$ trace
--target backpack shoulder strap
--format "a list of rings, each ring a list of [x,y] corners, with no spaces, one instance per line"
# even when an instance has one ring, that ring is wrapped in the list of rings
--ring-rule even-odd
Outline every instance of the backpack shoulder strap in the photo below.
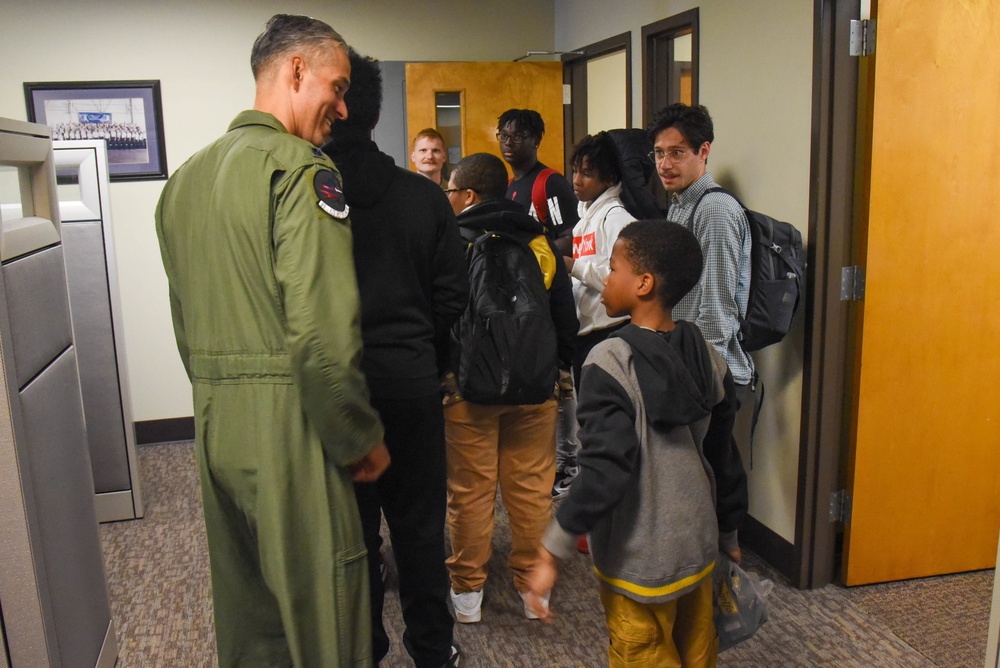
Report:
[[[556,173],[554,169],[546,167],[537,175],[532,187],[531,201],[539,221],[547,227],[549,215],[548,210],[546,194],[546,187],[547,181],[552,175]]]
[[[543,235],[538,235],[529,242],[529,247],[534,254],[542,273],[546,289],[550,289],[557,269],[556,264],[562,258],[557,258],[552,251],[547,238]]]
[[[698,207],[703,198],[710,193],[719,192],[726,194],[733,198],[741,208],[745,208],[740,200],[735,195],[725,188],[717,186],[706,189],[696,202],[687,221],[687,226],[688,230],[694,233],[694,217]]]
[[[475,229],[459,225],[459,231],[461,236],[470,246],[481,236],[487,232],[483,229]]]

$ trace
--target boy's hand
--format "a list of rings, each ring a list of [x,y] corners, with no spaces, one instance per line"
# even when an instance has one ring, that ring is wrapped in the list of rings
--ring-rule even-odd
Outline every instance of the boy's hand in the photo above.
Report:
[[[529,588],[526,599],[533,612],[542,620],[546,622],[552,622],[554,615],[545,600],[555,585],[558,575],[558,567],[554,556],[540,545],[537,559],[528,576],[528,584]]]
[[[741,550],[738,546],[731,550],[727,550],[726,553],[729,557],[735,564],[740,565],[742,560]]]

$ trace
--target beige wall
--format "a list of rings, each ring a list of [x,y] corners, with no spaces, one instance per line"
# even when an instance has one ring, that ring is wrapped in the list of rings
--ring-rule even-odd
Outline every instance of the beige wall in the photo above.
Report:
[[[717,180],[738,194],[747,206],[795,224],[804,234],[807,229],[811,131],[812,3],[799,0],[636,0],[616,4],[610,13],[606,0],[556,0],[556,50],[569,51],[629,30],[632,36],[633,126],[642,127],[642,26],[699,6],[700,32],[699,66],[700,102],[709,108],[714,120],[716,137],[708,165]],[[767,389],[753,454],[753,469],[750,473],[751,515],[790,542],[794,542],[802,384],[803,313],[799,313],[793,332],[780,344],[753,355]],[[749,452],[743,453],[749,467]]]
[[[530,50],[552,50],[554,30],[552,0],[511,0],[477,3],[460,0],[438,0],[433,3],[393,0],[365,3],[336,0],[275,3],[258,0],[155,3],[141,0],[65,1],[0,0],[0,117],[27,120],[22,83],[30,81],[62,81],[156,79],[161,80],[168,166],[172,171],[198,149],[222,133],[237,112],[253,103],[253,83],[249,68],[249,47],[267,19],[277,11],[308,14],[329,22],[357,49],[384,60],[512,60]],[[113,183],[110,189],[134,418],[139,421],[192,415],[190,387],[178,358],[171,328],[166,286],[153,225],[153,212],[164,181]],[[510,17],[532,16],[532,20],[512,23]]]
[[[587,63],[587,112],[588,134],[595,134],[601,131],[624,127],[627,123],[626,92],[627,88],[626,75],[627,70],[625,50],[590,60]]]
[[[154,3],[139,0],[92,2],[0,0],[0,116],[26,120],[22,84],[27,81],[159,79],[162,85],[168,166],[175,169],[193,152],[223,132],[234,114],[252,103],[253,88],[248,65],[250,44],[276,6],[263,0]],[[702,0],[701,12],[700,99],[713,112],[717,137],[709,164],[716,177],[743,197],[747,205],[806,229],[808,210],[812,41],[812,3],[793,0]],[[695,2],[675,0],[630,0],[609,10],[607,0],[508,0],[492,2],[383,0],[373,3],[313,0],[282,4],[281,11],[309,14],[330,22],[358,49],[385,60],[512,60],[530,50],[571,50],[626,31],[633,33],[633,125],[641,124],[641,26],[692,8]],[[176,354],[170,324],[165,282],[153,228],[153,212],[163,181],[112,184],[111,192],[134,418],[139,421],[191,415],[190,388]],[[767,398],[758,433],[751,476],[751,511],[756,518],[791,542],[794,534],[801,386],[802,316],[789,340],[755,356],[767,386]]]

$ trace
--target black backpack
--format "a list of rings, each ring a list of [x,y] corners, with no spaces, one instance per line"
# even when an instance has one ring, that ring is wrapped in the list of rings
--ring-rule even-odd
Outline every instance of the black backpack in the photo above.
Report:
[[[752,352],[781,341],[790,329],[792,319],[805,289],[805,254],[800,232],[792,225],[746,208],[735,195],[720,186],[706,189],[701,198],[712,192],[722,192],[736,199],[747,217],[751,234],[751,247],[750,256],[751,274],[746,316],[740,319],[739,341],[746,352]],[[694,231],[694,210],[688,220],[688,230]]]
[[[622,176],[621,184],[622,190],[620,197],[626,210],[638,220],[651,219],[664,219],[665,215],[659,206],[650,187],[651,180],[657,170],[654,164],[648,157],[653,147],[646,130],[631,128],[629,129],[615,129],[607,131],[615,145]]]
[[[452,331],[458,347],[456,379],[461,397],[474,403],[511,405],[540,404],[552,397],[558,373],[557,337],[549,306],[549,295],[538,259],[529,244],[534,235],[497,231],[483,231],[478,235],[467,229],[461,229],[464,237],[474,236],[467,253],[470,288],[470,304]]]

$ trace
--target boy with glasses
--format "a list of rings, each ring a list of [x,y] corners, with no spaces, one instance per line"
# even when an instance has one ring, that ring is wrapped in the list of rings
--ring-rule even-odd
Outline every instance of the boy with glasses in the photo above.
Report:
[[[572,257],[573,229],[579,219],[577,209],[578,201],[571,186],[562,175],[538,161],[537,153],[544,131],[544,121],[537,111],[526,109],[509,109],[499,117],[496,135],[503,159],[510,165],[514,175],[507,188],[506,197],[522,206],[530,215],[541,222],[547,234],[564,257]],[[572,378],[568,368],[561,369],[559,383],[559,409],[560,417],[556,444],[566,444],[574,439],[568,425],[573,424],[572,414],[575,398]],[[560,486],[575,475],[575,463],[564,454],[558,462],[555,482]],[[556,496],[557,487],[553,486],[553,495]]]
[[[578,219],[577,210],[578,202],[569,183],[562,175],[538,161],[537,153],[545,128],[543,119],[537,111],[525,109],[509,109],[498,118],[497,137],[502,158],[510,165],[514,176],[508,186],[506,197],[518,203],[531,215],[543,224],[549,237],[554,240],[561,253],[566,256],[571,255],[572,230]]]
[[[453,554],[446,561],[451,574],[451,598],[458,623],[480,623],[486,578],[491,557],[496,493],[499,486],[511,529],[511,549],[507,561],[517,590],[523,598],[528,588],[527,576],[534,565],[542,536],[551,518],[551,494],[555,465],[556,400],[552,395],[541,403],[512,405],[472,402],[461,397],[453,374],[447,374],[444,402],[448,475],[448,526]],[[544,237],[541,224],[504,197],[508,172],[499,158],[488,153],[477,153],[464,158],[454,167],[446,193],[462,230],[474,238],[487,230],[526,241],[534,253],[548,293],[548,313],[556,330],[556,359],[539,359],[540,364],[570,367],[578,324],[569,277],[550,240]],[[456,332],[452,371],[457,371],[461,355],[461,334]],[[527,619],[538,619],[525,603],[524,612]]]

